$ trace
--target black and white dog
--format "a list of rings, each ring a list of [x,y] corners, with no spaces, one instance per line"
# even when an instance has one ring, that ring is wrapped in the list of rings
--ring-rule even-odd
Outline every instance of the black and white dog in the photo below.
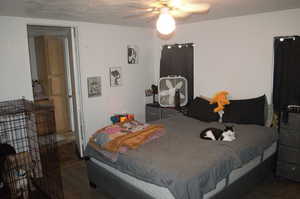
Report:
[[[204,130],[200,133],[200,138],[208,140],[213,140],[228,141],[232,141],[236,139],[234,129],[233,131],[233,126],[224,126],[226,127],[222,130],[223,129],[212,128],[208,128]]]
[[[4,170],[4,166],[6,159],[9,155],[15,155],[16,153],[15,149],[11,146],[9,144],[5,144],[1,143],[0,146],[0,195],[5,191],[5,187],[3,178]]]
[[[28,191],[28,182],[26,173],[27,173],[25,169],[20,167],[17,162],[15,157],[16,153],[15,149],[11,145],[3,143],[0,143],[0,199],[3,194],[8,194],[6,193],[12,194],[18,198],[23,197],[21,198],[25,199],[29,198]],[[7,160],[9,160],[12,162],[9,162],[10,169],[9,171],[5,171],[5,165]],[[7,172],[11,172],[10,173],[9,177],[11,178],[9,182],[9,184],[5,184],[5,181],[4,178],[7,178]]]

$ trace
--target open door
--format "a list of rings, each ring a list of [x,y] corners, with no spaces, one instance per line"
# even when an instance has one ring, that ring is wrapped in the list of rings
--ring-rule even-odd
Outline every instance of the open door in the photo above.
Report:
[[[65,69],[64,44],[63,40],[53,36],[39,36],[35,38],[35,44],[37,55],[37,60],[38,72],[39,80],[45,94],[49,100],[49,104],[50,103],[54,105],[55,116],[56,132],[58,134],[65,134],[71,131],[70,122],[70,114],[68,109],[69,105],[66,85],[67,81]]]
[[[82,99],[81,92],[81,82],[79,62],[78,41],[76,28],[72,27],[39,26],[35,25],[28,25],[28,35],[31,69],[33,84],[33,90],[35,103],[37,99],[43,100],[43,103],[53,103],[55,110],[55,117],[57,136],[58,141],[69,140],[75,140],[76,146],[76,150],[82,159],[84,148],[86,144],[85,137],[85,129],[83,117]],[[61,133],[69,131],[73,133],[68,133],[61,136]]]

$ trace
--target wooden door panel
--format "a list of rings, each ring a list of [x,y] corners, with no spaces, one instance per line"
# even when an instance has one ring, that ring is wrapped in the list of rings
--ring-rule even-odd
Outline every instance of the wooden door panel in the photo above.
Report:
[[[62,40],[58,39],[54,37],[47,36],[46,38],[47,46],[48,59],[49,67],[49,71],[50,75],[63,75],[63,77],[65,72],[64,53],[64,48]]]
[[[56,129],[58,133],[64,133],[70,131],[70,127],[67,96],[66,83],[65,69],[64,50],[64,45],[62,40],[51,36],[45,37],[46,41],[48,58],[49,74],[48,76],[50,84],[49,84],[51,96],[52,101],[54,106],[55,112]]]
[[[38,36],[40,37],[35,37],[35,47],[36,59],[38,78],[40,83],[42,87],[43,93],[44,95],[49,96],[49,92],[48,75],[48,66],[46,54],[46,48],[44,36]]]
[[[50,80],[50,92],[52,96],[57,96],[57,95],[61,96],[65,96],[66,94],[66,86],[65,79],[60,76],[52,76]]]
[[[56,129],[57,133],[66,133],[64,132],[70,131],[70,126],[68,122],[69,120],[67,105],[67,101],[66,98],[59,96],[51,96],[51,100],[54,106],[55,115]]]
[[[41,36],[35,38],[36,45],[38,65],[38,74],[44,90],[46,94],[54,105],[56,126],[56,131],[59,133],[64,133],[71,130],[69,116],[68,108],[66,80],[65,69],[65,64],[64,41],[54,36]]]

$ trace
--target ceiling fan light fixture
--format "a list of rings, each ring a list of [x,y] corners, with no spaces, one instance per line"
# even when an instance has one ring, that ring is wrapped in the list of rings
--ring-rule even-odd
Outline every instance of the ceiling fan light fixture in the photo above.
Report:
[[[172,0],[170,4],[172,6],[176,8],[180,8],[182,5],[182,1],[180,0]]]
[[[151,12],[155,10],[153,8],[149,8],[145,10],[149,12]]]
[[[164,35],[167,35],[171,33],[175,30],[176,26],[176,24],[174,19],[169,13],[169,9],[167,8],[162,8],[158,19],[156,23],[156,25],[158,32]]]

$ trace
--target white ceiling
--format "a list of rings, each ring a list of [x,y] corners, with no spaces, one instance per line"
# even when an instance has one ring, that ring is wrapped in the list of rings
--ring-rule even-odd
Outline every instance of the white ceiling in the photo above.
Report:
[[[152,0],[0,0],[0,15],[7,16],[14,16],[38,18],[61,19],[65,20],[82,21],[111,24],[135,26],[151,26],[155,20],[149,22],[149,18],[141,17],[125,17],[129,15],[139,14],[142,11],[138,11],[133,7],[142,7],[154,1]],[[300,8],[300,0],[186,0],[189,2],[211,3],[211,9],[208,14],[194,15],[184,19],[178,20],[178,23],[187,23],[205,20],[253,14],[287,9]]]

